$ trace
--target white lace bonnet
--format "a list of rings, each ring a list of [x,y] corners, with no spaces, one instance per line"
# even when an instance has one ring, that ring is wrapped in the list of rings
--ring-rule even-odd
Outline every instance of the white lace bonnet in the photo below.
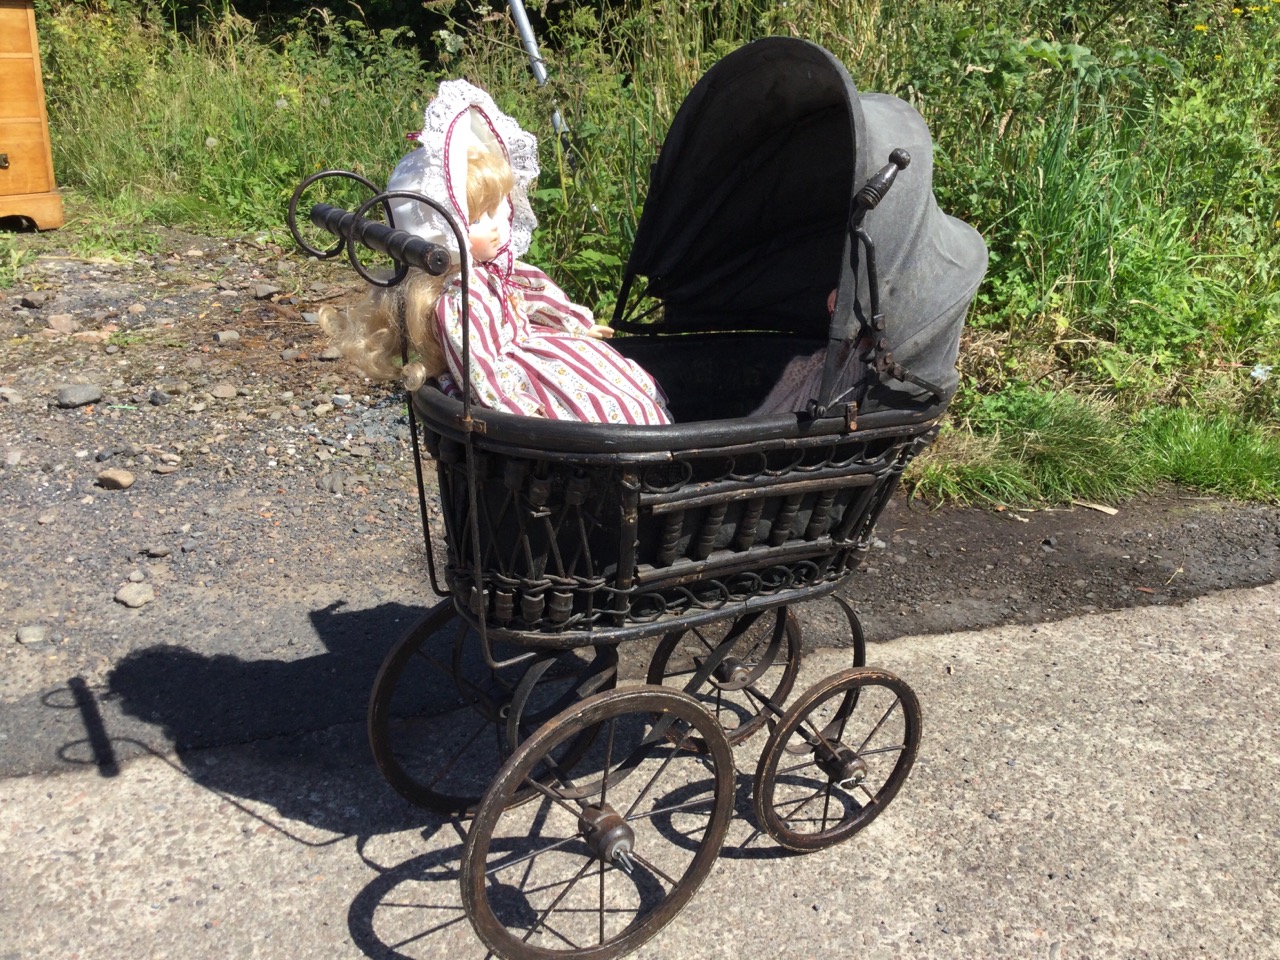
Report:
[[[469,222],[466,193],[467,149],[477,147],[505,157],[515,177],[509,208],[510,239],[507,253],[512,260],[525,254],[537,222],[526,193],[539,174],[536,138],[519,127],[515,120],[499,110],[489,94],[464,80],[442,81],[433,100],[427,105],[418,147],[401,159],[388,182],[388,191],[411,191],[435,199],[454,212],[465,238]],[[446,247],[458,263],[457,242],[437,211],[422,203],[403,199],[391,201],[395,226]]]

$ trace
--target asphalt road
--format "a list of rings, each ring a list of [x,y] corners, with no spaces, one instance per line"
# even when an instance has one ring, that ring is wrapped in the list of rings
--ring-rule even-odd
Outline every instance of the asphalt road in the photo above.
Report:
[[[761,737],[737,750],[739,809],[720,859],[690,905],[637,957],[778,960],[833,956],[946,958],[1277,957],[1280,938],[1280,811],[1273,786],[1279,779],[1280,688],[1275,630],[1280,618],[1280,584],[1207,595],[1179,607],[1160,606],[945,636],[908,637],[871,648],[871,662],[904,677],[918,693],[924,717],[920,755],[900,795],[874,823],[847,843],[812,855],[789,855],[753,829],[747,797]],[[463,828],[417,813],[384,786],[368,759],[359,723],[250,744],[117,760],[117,733],[96,720],[92,694],[69,687],[49,700],[80,719],[83,729],[63,750],[75,772],[0,780],[0,958],[23,957],[437,957],[458,960],[485,955],[462,913],[456,872]],[[807,657],[800,688],[847,664],[848,651],[824,650]]]

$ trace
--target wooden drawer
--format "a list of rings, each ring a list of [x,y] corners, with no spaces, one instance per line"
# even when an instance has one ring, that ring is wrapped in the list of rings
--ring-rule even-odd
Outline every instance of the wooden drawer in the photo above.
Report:
[[[33,49],[33,44],[27,3],[23,0],[0,0],[0,55],[11,54],[30,54]]]
[[[0,110],[0,121],[17,118],[28,119],[39,119],[41,115],[41,103],[37,81],[37,76],[30,59],[21,58],[17,59],[0,59]]]
[[[0,155],[7,155],[7,168],[0,168],[0,196],[39,193],[51,190],[54,185],[50,182],[48,148],[45,141],[43,125],[38,121],[0,122]]]

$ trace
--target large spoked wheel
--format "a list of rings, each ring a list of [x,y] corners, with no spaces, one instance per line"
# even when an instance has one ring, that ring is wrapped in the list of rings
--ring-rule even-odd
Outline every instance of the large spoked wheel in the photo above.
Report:
[[[786,606],[666,634],[654,652],[648,671],[648,683],[683,690],[696,697],[716,719],[734,747],[759,731],[769,717],[780,712],[793,687],[801,662],[801,629]]]
[[[735,777],[731,749],[719,723],[687,694],[648,686],[598,694],[552,718],[518,748],[498,774],[479,807],[468,834],[461,866],[462,903],[481,941],[505,960],[607,960],[635,950],[678,914],[708,874],[723,843],[732,810]],[[589,750],[572,765],[561,759],[585,731],[596,731]],[[527,789],[535,792],[536,802],[512,807],[513,798]],[[693,748],[695,737],[705,743],[705,752]]]
[[[884,670],[853,668],[829,676],[801,695],[782,717],[767,742],[759,761],[753,787],[754,808],[760,826],[784,847],[799,851],[813,851],[844,841],[869,824],[892,801],[911,770],[918,748],[921,722],[917,697],[905,682]]]
[[[544,721],[572,703],[598,690],[612,688],[616,681],[616,650],[610,647],[554,654],[541,651],[495,671],[482,658],[477,635],[446,600],[425,614],[390,651],[379,672],[369,702],[368,733],[376,764],[389,784],[414,805],[445,815],[469,816],[515,745]],[[499,647],[494,654],[505,660],[519,655],[518,649]],[[585,738],[573,745],[580,753],[589,743]],[[527,791],[513,800],[527,799]]]

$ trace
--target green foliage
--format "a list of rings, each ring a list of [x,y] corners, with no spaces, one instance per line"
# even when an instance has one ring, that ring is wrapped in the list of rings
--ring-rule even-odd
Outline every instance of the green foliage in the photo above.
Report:
[[[943,450],[952,454],[940,464],[926,461],[913,480],[926,495],[1009,503],[1062,502],[1080,498],[1104,500],[1133,495],[1151,482],[1146,460],[1134,446],[1113,404],[1063,391],[1046,391],[1015,385],[998,394],[971,396],[956,407],[950,442],[944,441]]]
[[[1181,408],[1168,409],[1152,408],[1139,419],[1138,428],[1143,452],[1160,475],[1205,492],[1241,499],[1280,500],[1280,438],[1273,432],[1229,413],[1207,415],[1201,410]]]
[[[340,165],[385,181],[438,76],[467,76],[541,138],[543,176],[532,198],[542,226],[529,256],[601,315],[611,310],[654,160],[674,112],[693,83],[722,56],[750,39],[772,34],[798,35],[824,45],[848,66],[858,87],[896,93],[920,109],[935,135],[935,190],[942,208],[980,228],[992,253],[990,271],[969,318],[972,342],[960,358],[965,385],[954,428],[916,474],[923,489],[1010,502],[1119,494],[1151,481],[1123,433],[1146,429],[1140,411],[1155,406],[1194,408],[1207,394],[1219,398],[1211,415],[1271,426],[1280,416],[1275,380],[1251,381],[1248,371],[1280,360],[1280,1],[1239,6],[1202,0],[1162,4],[1109,0],[1032,0],[1014,5],[987,0],[784,0],[632,0],[587,6],[548,1],[534,7],[551,83],[535,89],[513,25],[500,5],[434,0],[421,17],[407,0],[380,0],[341,11],[272,4],[294,19],[248,23],[227,4],[202,9],[168,0],[41,0],[40,22],[58,178],[94,205],[101,244],[127,244],[136,225],[158,221],[227,230],[279,228],[289,192],[309,172]],[[550,117],[557,108],[573,134],[562,143],[551,131]],[[266,11],[265,0],[239,0],[241,12]],[[418,37],[384,23],[417,23]],[[1191,477],[1166,465],[1163,476]]]
[[[370,31],[357,21],[335,19],[322,10],[269,43],[257,38],[250,23],[228,12],[188,37],[171,35],[163,25],[127,16],[65,8],[45,25],[46,88],[53,125],[56,168],[61,182],[94,198],[107,216],[121,223],[180,223],[220,229],[279,228],[291,191],[303,177],[336,161],[383,179],[400,150],[404,131],[398,126],[421,104],[423,75],[419,55],[406,44],[408,30]]]
[[[35,254],[27,246],[16,239],[0,232],[0,289],[8,288],[14,285],[23,274],[26,266],[35,259]]]

